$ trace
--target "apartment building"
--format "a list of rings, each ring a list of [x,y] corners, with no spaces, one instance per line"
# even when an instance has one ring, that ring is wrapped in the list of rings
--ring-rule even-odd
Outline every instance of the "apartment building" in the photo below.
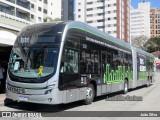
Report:
[[[154,8],[150,10],[150,24],[151,34],[150,32],[151,36],[152,37],[160,37],[160,10],[158,8]]]
[[[53,0],[0,0],[0,27],[5,28],[11,29],[16,31],[20,31],[23,27],[30,24],[43,22],[43,19],[48,16],[49,17],[54,17],[52,16],[53,12],[53,9],[50,8],[52,8]]]
[[[113,36],[128,42],[130,41],[130,26],[129,28],[130,22],[130,0],[76,0],[76,14],[75,18],[77,21],[81,21],[86,23],[94,27],[98,28],[98,29],[107,33]]]
[[[3,27],[6,28],[11,29],[16,31],[20,31],[24,26],[35,23],[39,23],[43,22],[45,18],[49,17],[53,19],[58,18],[62,19],[63,20],[73,19],[73,0],[0,0],[0,27],[3,28]]]
[[[142,3],[138,3],[138,8],[136,9],[132,7],[131,9],[130,16],[130,25],[131,31],[130,29],[131,34],[130,32],[131,36],[131,40],[135,38],[136,37],[143,36],[147,36],[145,37],[150,38],[150,2],[140,2]]]

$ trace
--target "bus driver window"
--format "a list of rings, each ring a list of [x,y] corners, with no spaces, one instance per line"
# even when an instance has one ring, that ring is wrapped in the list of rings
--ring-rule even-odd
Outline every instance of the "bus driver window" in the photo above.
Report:
[[[61,64],[61,68],[60,72],[63,73],[71,73],[69,74],[74,73],[73,67],[67,62],[62,62]]]

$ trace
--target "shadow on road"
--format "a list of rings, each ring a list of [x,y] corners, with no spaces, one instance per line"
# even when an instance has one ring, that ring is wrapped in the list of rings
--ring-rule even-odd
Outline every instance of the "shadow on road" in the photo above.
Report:
[[[16,109],[24,111],[28,111],[41,112],[50,112],[54,113],[71,109],[77,107],[84,105],[82,102],[82,101],[75,102],[66,104],[54,105],[37,104],[33,103],[17,102],[16,102],[9,99],[5,99],[4,103],[5,103],[4,105],[10,108]],[[115,93],[109,94],[98,97],[95,98],[93,104],[96,102],[103,100],[104,100],[108,97],[109,99],[109,97],[113,97],[117,95],[123,95],[122,92],[117,92]],[[144,86],[140,87],[138,87],[134,89],[128,91],[138,90],[146,87]]]

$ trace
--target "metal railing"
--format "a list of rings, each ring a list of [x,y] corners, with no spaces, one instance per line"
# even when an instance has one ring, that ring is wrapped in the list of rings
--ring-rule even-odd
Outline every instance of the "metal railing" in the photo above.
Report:
[[[27,24],[33,24],[33,23],[24,19],[11,15],[1,12],[0,11],[0,16],[8,19],[12,19],[12,20],[16,21]]]

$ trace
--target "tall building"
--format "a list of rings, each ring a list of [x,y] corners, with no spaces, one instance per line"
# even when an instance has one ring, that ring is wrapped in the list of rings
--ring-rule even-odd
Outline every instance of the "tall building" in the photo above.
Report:
[[[69,20],[74,20],[74,0],[62,0],[62,14],[61,12],[62,16],[62,20],[66,21]],[[56,0],[59,1],[61,0]]]
[[[53,9],[55,18],[59,18],[64,21],[70,20],[74,20],[74,0],[51,0],[54,2],[53,5]]]
[[[130,25],[131,31],[130,29],[131,35],[131,40],[135,38],[136,37],[143,36],[147,36],[145,37],[150,38],[150,2],[143,2],[138,4],[138,8],[136,9],[132,8],[130,14]]]
[[[129,28],[130,22],[130,0],[76,0],[76,14],[75,19],[78,21],[86,22],[86,23],[103,31],[113,36],[128,42],[130,41],[130,26]]]
[[[159,8],[153,8],[155,9],[151,9],[150,12],[150,21],[151,33],[151,37],[160,37],[160,10],[157,9]]]

